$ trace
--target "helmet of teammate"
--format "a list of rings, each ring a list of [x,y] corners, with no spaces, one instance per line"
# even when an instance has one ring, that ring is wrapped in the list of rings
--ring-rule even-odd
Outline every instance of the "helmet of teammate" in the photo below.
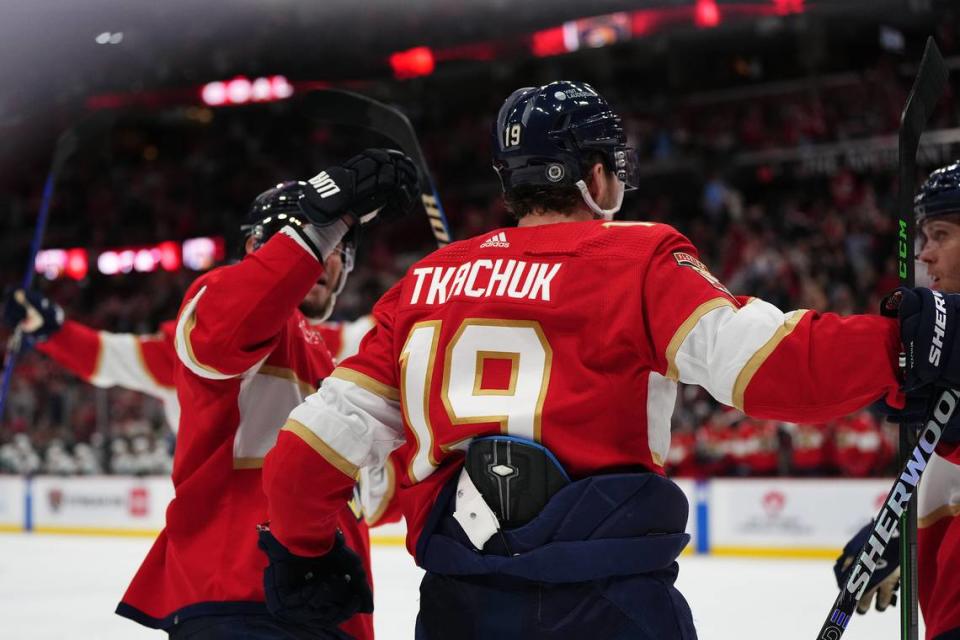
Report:
[[[918,225],[929,218],[954,213],[960,213],[960,162],[956,162],[933,171],[926,181],[919,189],[914,200],[914,210]]]
[[[493,131],[494,167],[498,174],[505,192],[522,185],[544,186],[557,185],[572,185],[579,189],[587,205],[599,216],[609,220],[619,210],[624,190],[635,189],[638,184],[636,152],[628,147],[621,119],[604,99],[589,84],[569,81],[558,81],[539,87],[527,87],[515,91],[501,107]],[[618,177],[621,189],[616,206],[606,210],[600,208],[589,193],[583,166],[591,152],[599,153],[606,167]]]
[[[241,232],[244,238],[253,238],[253,248],[257,249],[282,228],[287,225],[301,226],[309,223],[308,219],[300,207],[300,201],[309,185],[306,181],[285,181],[257,195],[247,214],[245,223],[241,227]],[[335,305],[337,296],[343,291],[349,274],[354,269],[359,235],[359,225],[353,225],[342,241],[342,268],[338,280],[331,289],[331,294],[324,307],[320,317],[313,319],[321,321],[329,318]]]

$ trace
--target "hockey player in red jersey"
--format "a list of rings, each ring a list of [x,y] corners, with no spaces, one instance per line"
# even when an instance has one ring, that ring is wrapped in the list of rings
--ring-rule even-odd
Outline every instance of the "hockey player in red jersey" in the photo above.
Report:
[[[951,424],[942,437],[940,444],[928,463],[918,489],[918,597],[928,640],[960,640],[960,516],[960,425]],[[924,264],[933,289],[950,293],[960,293],[960,162],[935,170],[921,187],[915,199],[915,211],[923,249],[916,258]],[[896,601],[895,593],[900,579],[899,544],[890,546],[884,555],[885,567],[876,572],[871,584],[858,605],[858,612],[865,614],[873,603],[881,612]],[[837,570],[849,567],[865,541],[869,525],[849,542],[837,562]],[[923,420],[915,412],[911,412],[916,421]],[[838,581],[842,581],[842,573],[838,571]]]
[[[902,340],[921,353],[929,349],[935,331],[928,314],[938,300],[946,305],[949,336],[956,330],[958,298],[938,298],[926,290],[901,290],[903,321],[877,316],[841,317],[801,310],[785,313],[758,298],[742,304],[704,267],[688,240],[667,224],[612,221],[627,187],[635,185],[620,119],[589,85],[569,81],[515,91],[501,108],[494,129],[494,162],[519,225],[448,245],[420,261],[373,308],[377,323],[355,356],[342,363],[315,393],[293,411],[263,465],[271,525],[260,535],[319,568],[336,543],[336,513],[360,467],[381,463],[396,446],[404,473],[398,489],[408,528],[407,547],[424,570],[417,639],[695,639],[691,612],[674,583],[689,508],[681,490],[663,476],[677,381],[702,385],[717,399],[759,418],[793,421],[823,421],[844,415],[898,389],[897,357]],[[910,389],[960,374],[960,357],[949,350],[938,367],[920,364],[905,374]],[[303,612],[323,605],[301,599]]]
[[[351,581],[351,598],[315,617],[270,616],[265,605],[277,593],[262,578],[267,558],[257,549],[256,526],[267,518],[260,477],[262,462],[287,414],[334,368],[320,333],[296,307],[318,281],[338,282],[342,267],[339,249],[351,221],[398,216],[410,210],[417,194],[417,172],[407,158],[397,152],[369,150],[338,167],[331,167],[307,183],[282,184],[279,195],[297,194],[289,204],[295,211],[276,211],[286,222],[252,231],[259,247],[238,264],[213,270],[190,285],[178,318],[174,336],[176,356],[174,378],[182,410],[173,473],[176,495],[167,510],[166,524],[118,607],[118,613],[146,625],[167,630],[172,638],[372,638],[371,603],[364,564],[353,550],[368,557],[367,531],[347,505],[348,495],[338,506],[339,545],[335,563],[338,579]],[[273,549],[271,557],[285,567],[274,576],[279,579],[297,571],[295,562],[287,562],[281,550]],[[326,595],[335,598],[343,590],[327,584]]]

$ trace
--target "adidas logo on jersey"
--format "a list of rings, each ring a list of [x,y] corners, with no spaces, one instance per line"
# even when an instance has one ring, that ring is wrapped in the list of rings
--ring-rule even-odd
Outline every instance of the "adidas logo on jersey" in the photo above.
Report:
[[[496,247],[499,248],[509,248],[510,244],[507,240],[504,232],[501,232],[489,238],[480,245],[480,248]]]
[[[340,189],[329,175],[324,171],[310,179],[309,182],[315,189],[322,198],[327,198],[340,192]]]

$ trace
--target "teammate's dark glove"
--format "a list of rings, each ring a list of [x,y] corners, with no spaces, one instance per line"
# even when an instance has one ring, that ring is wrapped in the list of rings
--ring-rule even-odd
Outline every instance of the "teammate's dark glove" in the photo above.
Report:
[[[264,587],[267,607],[271,614],[287,622],[306,625],[334,626],[359,613],[373,612],[372,594],[362,562],[358,555],[345,545],[342,533],[337,531],[335,542],[329,553],[316,557],[303,557],[292,554],[273,536],[268,527],[260,526],[258,546],[268,555],[269,564],[264,573]]]
[[[64,314],[62,308],[38,291],[18,289],[7,295],[4,302],[3,317],[4,323],[13,330],[20,325],[24,337],[28,343],[41,342],[47,339],[61,328],[64,320]]]
[[[308,181],[313,189],[307,189],[300,205],[304,213],[312,223],[318,226],[325,226],[348,214],[360,224],[365,224],[376,218],[387,221],[410,213],[420,194],[420,184],[417,169],[411,160],[400,151],[380,149],[367,149],[339,166],[330,167]]]
[[[931,405],[940,395],[940,391],[936,388],[928,386],[906,394],[906,402],[904,407],[899,409],[891,406],[882,398],[870,407],[885,417],[888,422],[904,425],[923,425],[930,415]],[[948,422],[947,427],[942,433],[941,442],[952,445],[960,444],[960,411],[955,411]]]
[[[925,288],[910,288],[901,287],[885,298],[880,309],[887,315],[896,315],[900,323],[901,341],[906,352],[903,391],[909,394],[928,385],[951,386],[960,386],[960,356],[954,352],[960,344],[955,338],[960,318],[960,294],[945,294]]]
[[[863,595],[857,604],[857,613],[864,614],[869,610],[871,601],[876,597],[875,603],[877,611],[883,611],[889,606],[896,604],[900,580],[900,538],[898,530],[893,535],[880,559]],[[873,526],[871,522],[863,528],[846,544],[841,555],[835,563],[834,572],[840,589],[844,589],[852,568],[862,548],[869,538]]]

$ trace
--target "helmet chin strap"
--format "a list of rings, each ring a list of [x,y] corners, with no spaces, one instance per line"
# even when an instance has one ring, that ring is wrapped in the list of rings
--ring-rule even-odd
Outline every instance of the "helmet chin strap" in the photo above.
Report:
[[[612,220],[614,216],[621,208],[625,191],[625,184],[617,178],[616,182],[617,193],[616,204],[612,207],[608,209],[602,209],[594,200],[584,180],[580,180],[575,183],[581,193],[585,203],[593,212],[601,218],[608,221]]]

